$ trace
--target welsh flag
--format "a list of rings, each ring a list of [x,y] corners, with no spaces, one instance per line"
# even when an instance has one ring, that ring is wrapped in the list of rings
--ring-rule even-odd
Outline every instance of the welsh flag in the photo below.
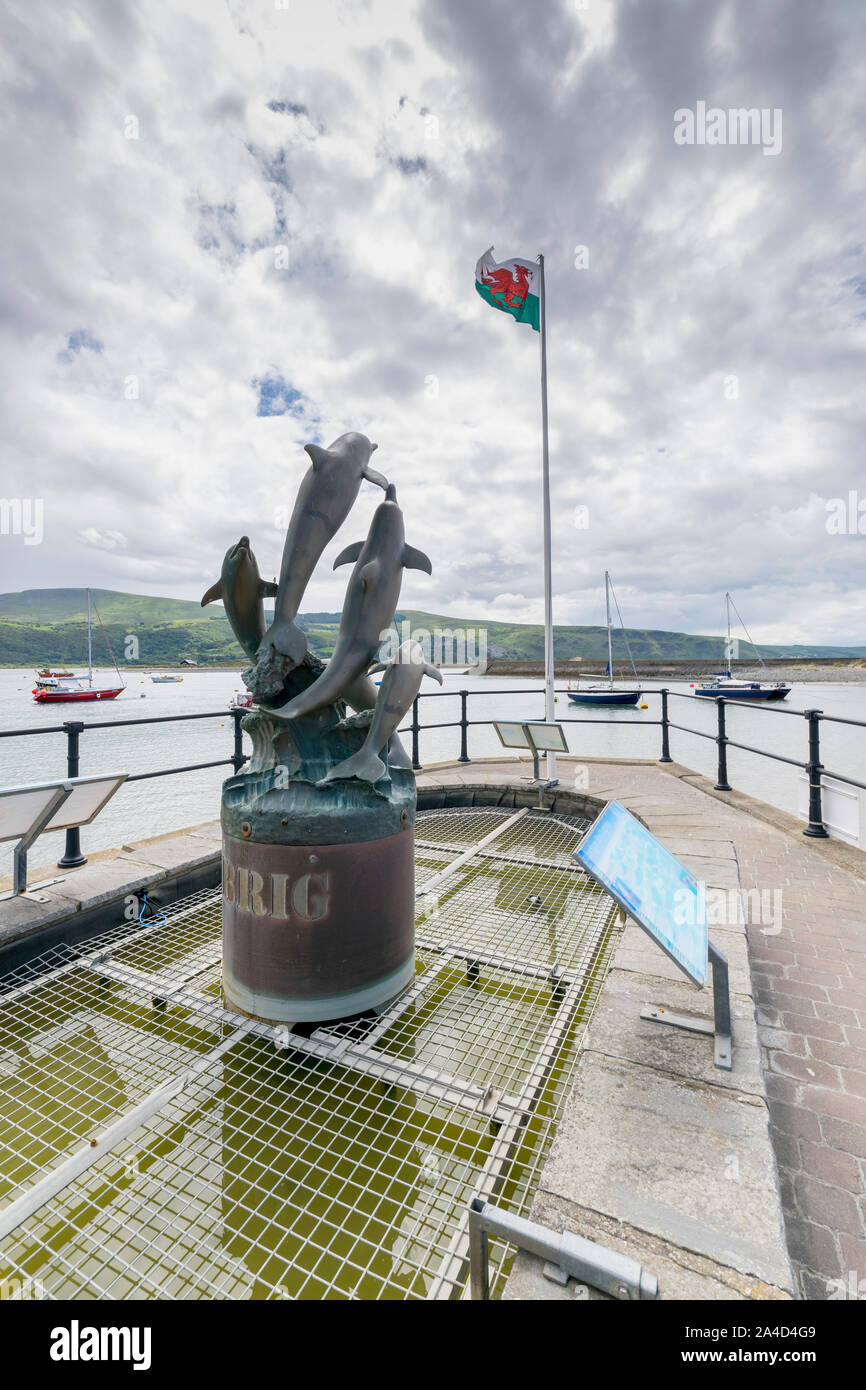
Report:
[[[498,263],[492,258],[493,246],[477,261],[475,273],[475,287],[479,294],[491,305],[512,315],[519,322],[528,323],[538,332],[540,324],[539,300],[540,280],[540,268],[537,263],[521,259],[513,259]]]

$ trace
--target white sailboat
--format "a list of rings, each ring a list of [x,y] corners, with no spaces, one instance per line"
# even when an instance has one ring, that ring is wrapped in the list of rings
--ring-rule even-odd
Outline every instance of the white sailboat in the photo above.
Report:
[[[577,687],[568,686],[568,699],[577,704],[599,706],[636,706],[642,694],[640,687],[629,689],[615,688],[613,679],[611,597],[612,586],[609,571],[605,570],[605,593],[608,648],[607,685],[597,684],[581,687],[579,681]],[[620,624],[635,679],[637,675],[620,614]],[[619,615],[619,607],[614,594],[614,599]]]
[[[731,668],[732,645],[731,630],[731,609],[735,611],[742,627],[762,666],[767,669],[764,660],[750,636],[737,610],[730,593],[725,593],[727,636],[725,651],[726,669],[717,673],[707,681],[700,682],[694,689],[695,696],[710,698],[727,698],[739,700],[780,700],[786,698],[792,688],[783,682],[742,681],[734,678]]]

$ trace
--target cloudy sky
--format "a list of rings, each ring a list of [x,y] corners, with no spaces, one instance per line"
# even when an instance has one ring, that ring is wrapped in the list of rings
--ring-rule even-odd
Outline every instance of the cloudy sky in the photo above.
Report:
[[[530,4],[507,0],[177,0],[14,0],[5,7],[3,66],[2,292],[3,496],[44,500],[44,542],[0,535],[0,589],[85,585],[197,599],[217,575],[225,547],[248,532],[264,575],[278,569],[284,513],[308,462],[301,445],[359,429],[380,443],[375,463],[397,483],[409,540],[431,554],[434,577],[407,572],[402,604],[465,617],[542,618],[538,335],[484,304],[473,288],[475,259],[492,243],[497,258],[547,256],[555,621],[599,622],[601,574],[609,567],[631,625],[717,632],[727,586],[757,637],[866,644],[865,537],[828,532],[831,499],[866,500],[864,468],[866,9],[861,0],[571,0]],[[675,112],[698,104],[775,111],[777,154],[757,144],[677,144]],[[346,575],[331,576],[329,559],[363,534],[380,494],[368,485],[306,595],[305,610],[339,609]]]

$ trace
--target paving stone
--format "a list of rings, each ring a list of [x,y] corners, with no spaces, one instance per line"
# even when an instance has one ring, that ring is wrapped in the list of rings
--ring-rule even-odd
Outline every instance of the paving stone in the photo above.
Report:
[[[74,914],[78,905],[56,892],[59,884],[52,889],[47,889],[35,896],[21,895],[0,902],[0,945],[30,934]]]
[[[767,1130],[767,1114],[764,1102],[739,1097],[718,1086],[687,1082],[641,1067],[639,1082],[634,1067],[587,1052],[582,1057],[575,1085],[542,1176],[542,1190],[592,1210],[614,1215],[631,1226],[781,1288],[789,1287],[790,1272],[785,1254],[775,1170]]]
[[[57,895],[77,904],[81,910],[98,905],[126,893],[135,893],[166,877],[166,872],[158,865],[141,860],[126,859],[121,855],[116,858],[96,861],[77,871],[53,890]]]
[[[677,854],[678,861],[695,876],[699,882],[705,884],[707,888],[738,892],[740,887],[738,868],[734,858],[693,854]]]
[[[664,979],[681,981],[686,978],[678,965],[636,924],[628,920],[618,949],[615,963],[617,968]],[[713,929],[711,939],[728,960],[730,992],[751,997],[752,984],[745,938],[738,933]],[[709,980],[705,988],[709,994],[712,985]]]
[[[653,979],[615,968],[611,971],[595,1010],[585,1044],[585,1049],[685,1078],[761,1096],[764,1092],[753,1002],[747,997],[733,995],[731,1001],[733,1032],[733,1066],[730,1072],[714,1067],[713,1038],[640,1018],[644,1004],[661,1005],[670,1011],[698,1016],[712,1022],[714,1004],[709,990],[699,991],[685,981]]]
[[[856,1158],[824,1144],[815,1144],[808,1141],[801,1141],[798,1146],[803,1168],[806,1172],[828,1183],[845,1189],[855,1194],[866,1193],[866,1181],[860,1164]]]
[[[834,1231],[860,1237],[864,1235],[863,1221],[856,1197],[844,1189],[805,1175],[799,1175],[795,1181],[797,1203],[804,1219],[829,1227]]]
[[[731,841],[718,838],[705,838],[692,834],[685,835],[679,834],[657,834],[657,838],[678,858],[682,855],[708,857],[714,859],[735,859],[735,851]]]
[[[786,1215],[785,1226],[791,1257],[807,1269],[830,1278],[838,1277],[842,1271],[842,1262],[833,1233],[825,1227],[803,1220],[798,1217]]]
[[[118,862],[133,864],[145,863],[176,872],[192,869],[214,858],[215,851],[204,844],[201,836],[179,834],[170,838],[149,842],[139,850],[135,849],[118,857]]]
[[[540,1193],[533,1205],[530,1219],[557,1233],[567,1230],[638,1261],[642,1268],[657,1278],[659,1300],[777,1300],[789,1297],[785,1291],[711,1262],[618,1222],[606,1221],[597,1215],[547,1193]],[[581,1287],[572,1279],[565,1289],[545,1279],[542,1259],[524,1252],[518,1252],[504,1295],[505,1300],[538,1301],[578,1301],[607,1300],[608,1296]]]

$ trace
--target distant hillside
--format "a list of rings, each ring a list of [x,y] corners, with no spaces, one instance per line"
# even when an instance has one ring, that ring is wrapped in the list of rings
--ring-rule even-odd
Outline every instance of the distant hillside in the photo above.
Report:
[[[488,658],[541,659],[544,653],[544,637],[541,625],[499,623],[486,620],[448,617],[407,608],[396,616],[408,618],[413,627],[448,629],[487,629]],[[697,658],[718,659],[722,653],[723,638],[717,635],[695,635],[657,630],[627,628],[625,633],[634,658]],[[579,657],[595,660],[607,657],[607,630],[600,626],[554,626],[554,644],[557,660],[567,660]],[[762,645],[760,650],[763,655],[786,657],[824,656],[831,658],[866,655],[866,647],[809,646],[793,645]],[[618,661],[626,658],[626,646],[621,633],[613,632],[614,655]],[[739,655],[745,658],[754,655],[755,647],[744,639],[739,642]]]
[[[221,605],[214,604],[204,608],[194,601],[169,599],[94,589],[93,599],[118,662],[124,661],[128,636],[136,637],[139,648],[138,665],[173,665],[186,655],[203,664],[247,662],[232,633]],[[86,654],[86,598],[79,589],[42,589],[0,595],[0,665],[30,667],[49,662],[80,666]],[[396,615],[398,623],[408,619],[414,629],[475,632],[476,646],[483,627],[487,634],[487,654],[490,659],[540,659],[543,655],[543,631],[540,625],[524,625],[445,616],[405,608]],[[635,658],[720,658],[722,641],[721,637],[627,628],[628,641]],[[556,626],[555,652],[559,661],[580,657],[593,661],[607,658],[607,635],[603,627]],[[334,648],[340,614],[319,612],[300,615],[312,652],[326,658]],[[775,645],[760,648],[765,655],[784,657],[824,656],[830,659],[866,655],[866,647]],[[108,657],[99,626],[94,616],[94,657],[101,665]],[[618,664],[626,657],[622,634],[614,634],[614,652]],[[739,654],[747,659],[755,650],[747,641],[740,641]]]
[[[221,605],[210,605],[204,609],[195,601],[137,595],[94,588],[91,592],[93,602],[105,624],[128,624],[129,628],[158,623],[198,620],[225,616]],[[0,594],[0,621],[36,623],[41,626],[73,622],[86,624],[87,608],[85,591],[79,589],[35,589],[14,593]]]

